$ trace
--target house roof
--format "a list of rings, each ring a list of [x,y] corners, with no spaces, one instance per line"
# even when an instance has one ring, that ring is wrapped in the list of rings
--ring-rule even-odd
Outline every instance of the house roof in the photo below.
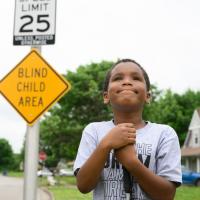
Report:
[[[191,148],[185,148],[185,147],[181,149],[181,154],[183,157],[186,156],[200,156],[200,147],[194,148],[189,147]]]

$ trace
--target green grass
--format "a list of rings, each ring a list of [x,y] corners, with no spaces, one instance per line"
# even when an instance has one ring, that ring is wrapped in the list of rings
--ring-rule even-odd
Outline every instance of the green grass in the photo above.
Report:
[[[53,195],[55,199],[56,200],[91,200],[92,198],[92,193],[87,194],[83,194],[78,191],[76,187],[76,182],[75,177],[61,177],[57,176],[59,177],[55,177],[57,184],[56,186],[48,186],[47,179],[46,177],[38,178],[39,187],[40,186],[46,187]],[[178,188],[177,189],[176,195],[174,200],[200,200],[200,187],[190,186],[182,186]],[[8,172],[8,176],[17,177],[23,177],[23,173],[21,172]]]
[[[76,181],[75,177],[68,177],[64,176],[62,177],[56,176],[55,178],[58,183],[58,185],[67,185],[65,184],[70,185],[74,185],[75,186],[76,185]]]
[[[55,200],[91,200],[92,198],[92,193],[87,194],[83,194],[79,192],[76,188],[72,188],[60,186],[61,187],[57,186],[56,187],[54,186],[55,187],[50,187],[48,188],[51,193],[52,191],[53,197],[54,195]]]
[[[190,186],[182,186],[178,188],[176,194],[175,200],[199,200],[200,198],[200,187]]]
[[[83,194],[78,191],[76,187],[76,181],[75,177],[55,177],[56,181],[57,181],[57,185],[56,186],[52,186],[48,187],[48,189],[53,195],[55,199],[56,200],[91,200],[92,198],[92,193],[87,194]]]
[[[23,172],[20,172],[8,171],[7,176],[16,177],[23,177]]]
[[[81,194],[74,186],[73,188],[69,186],[64,187],[62,186],[58,186],[54,187],[50,187],[48,188],[51,193],[52,191],[53,197],[54,195],[55,200],[91,200],[92,198],[92,193],[86,194]],[[174,200],[199,200],[200,198],[200,187],[190,186],[182,186],[177,189],[176,195]]]

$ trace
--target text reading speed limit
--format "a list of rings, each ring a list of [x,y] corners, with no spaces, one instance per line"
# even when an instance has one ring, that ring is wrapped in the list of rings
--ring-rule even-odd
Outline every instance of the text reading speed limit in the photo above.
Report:
[[[16,45],[43,45],[54,44],[55,42],[55,30],[56,8],[56,0],[16,0],[15,3],[15,16],[14,31],[13,44]]]

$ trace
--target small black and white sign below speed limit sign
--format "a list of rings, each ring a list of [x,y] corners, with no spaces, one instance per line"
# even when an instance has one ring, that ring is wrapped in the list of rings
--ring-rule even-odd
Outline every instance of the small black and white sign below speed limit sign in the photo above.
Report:
[[[55,43],[56,11],[56,0],[15,0],[15,16],[14,31],[13,44],[16,45],[48,45],[53,44]]]

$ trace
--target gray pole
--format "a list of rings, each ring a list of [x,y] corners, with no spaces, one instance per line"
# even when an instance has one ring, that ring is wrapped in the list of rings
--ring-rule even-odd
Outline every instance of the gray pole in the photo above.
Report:
[[[32,127],[27,125],[26,135],[25,142],[25,174],[24,179],[23,196],[23,200],[36,200],[37,196],[37,173],[38,163],[39,143],[39,120],[37,120]],[[36,48],[39,52],[41,52],[41,48],[40,46],[32,47],[32,48]]]

